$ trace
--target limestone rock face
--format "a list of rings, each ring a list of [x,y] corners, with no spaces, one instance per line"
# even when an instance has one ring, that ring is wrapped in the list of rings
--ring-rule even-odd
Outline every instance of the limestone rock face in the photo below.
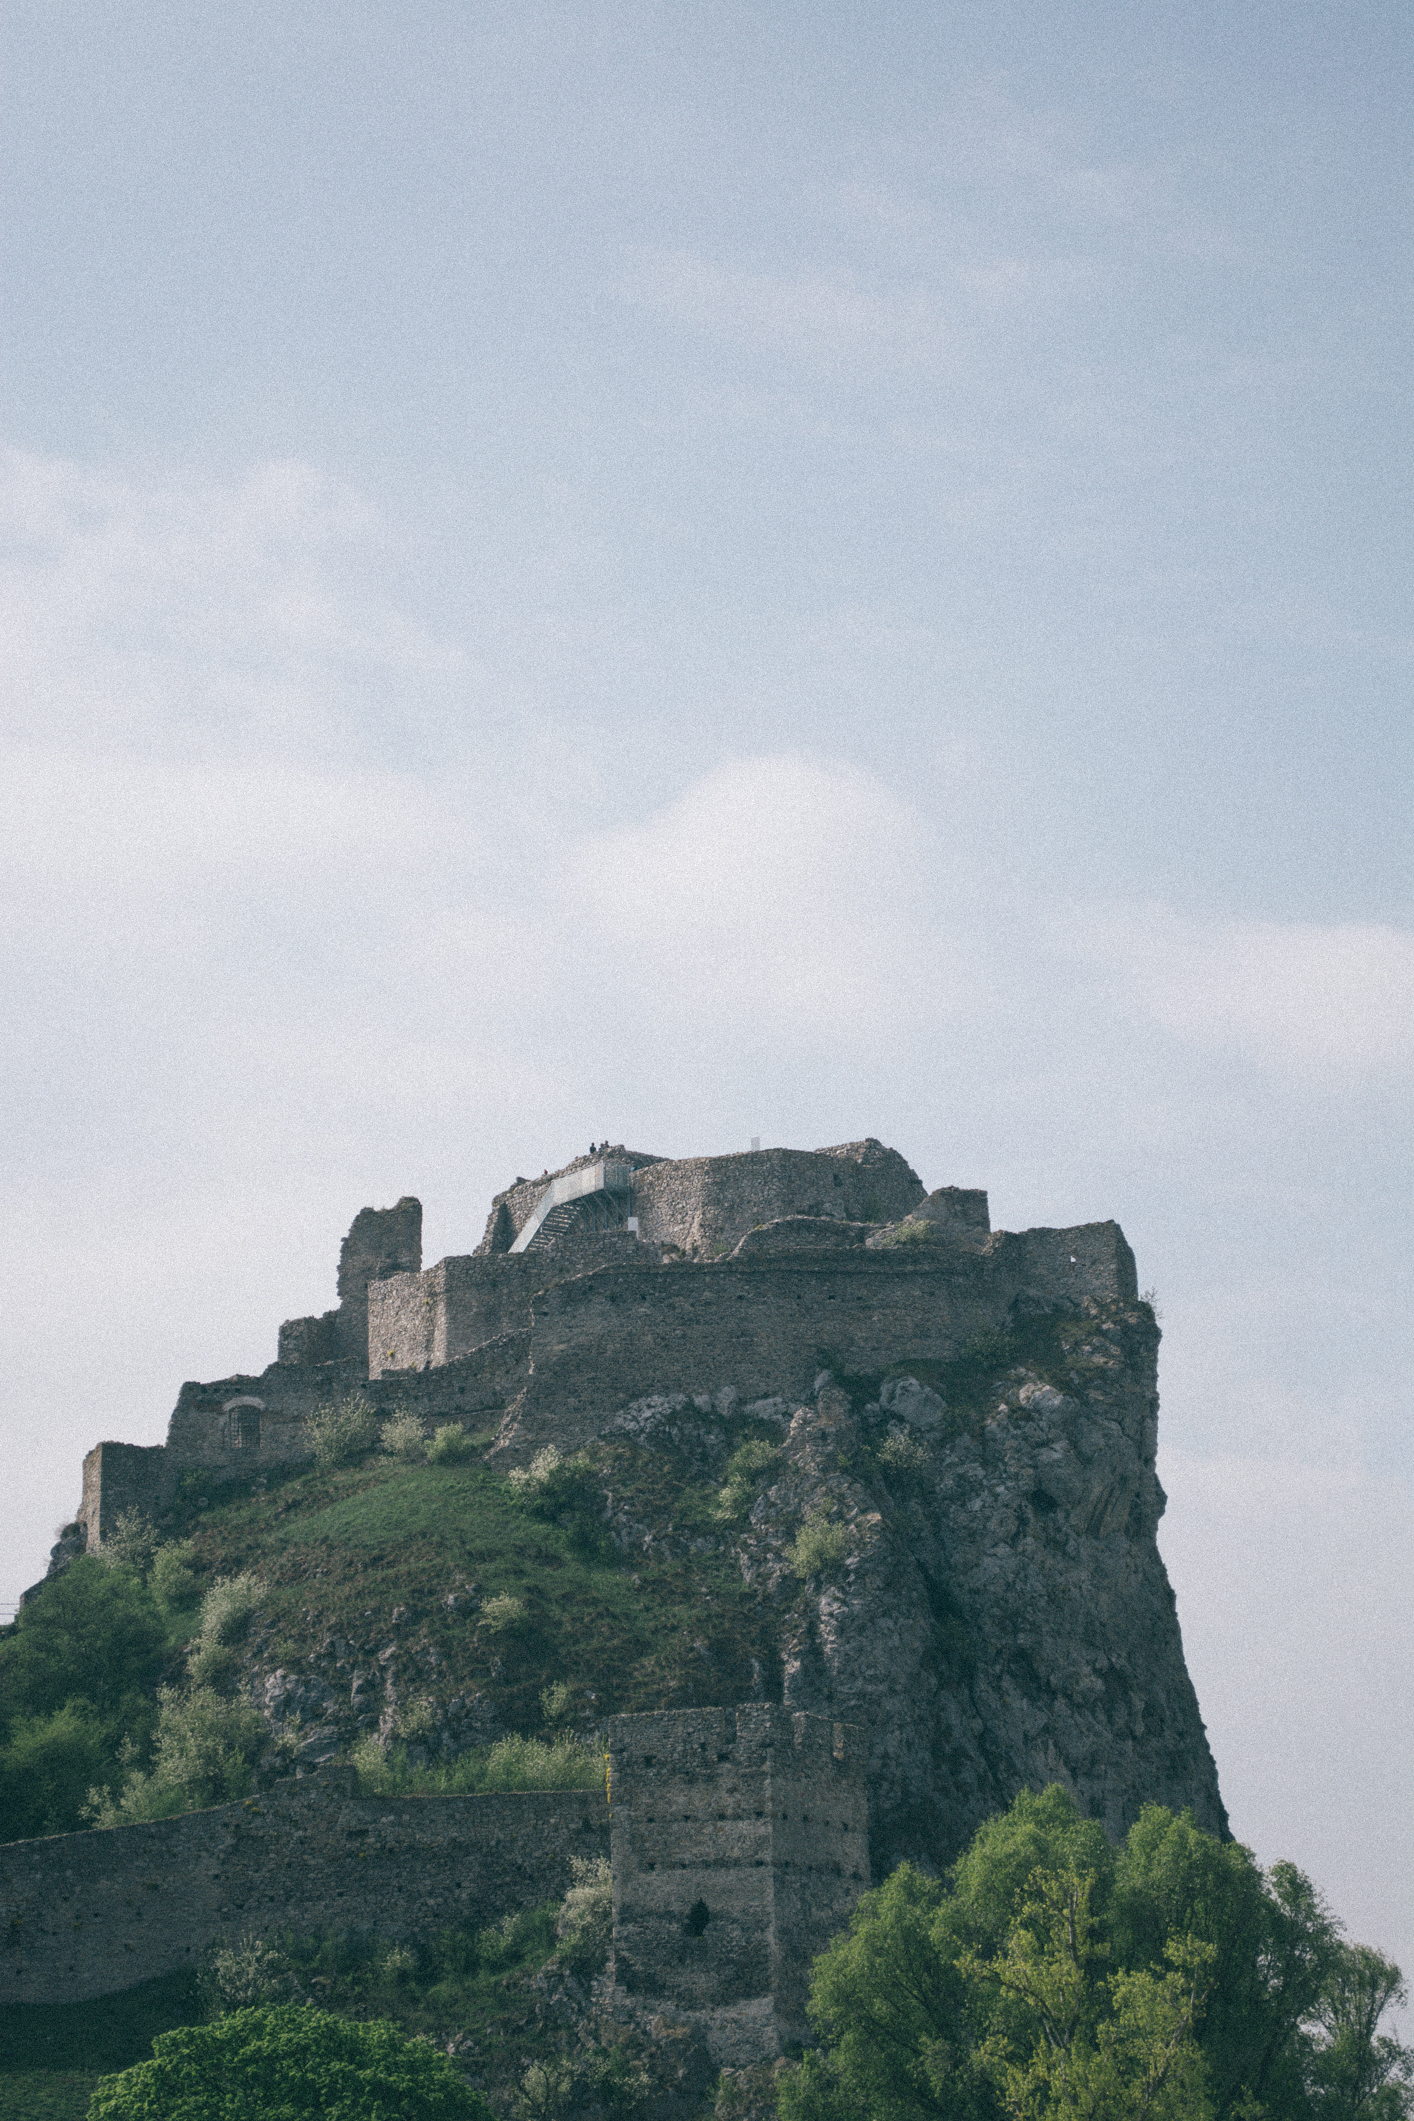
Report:
[[[1227,1830],[1217,1777],[1184,1659],[1175,1603],[1154,1536],[1165,1499],[1155,1473],[1157,1329],[1146,1306],[1091,1305],[1053,1341],[1044,1365],[1022,1361],[970,1388],[965,1411],[924,1380],[898,1377],[865,1401],[829,1379],[792,1418],[775,1477],[757,1498],[740,1550],[744,1572],[779,1609],[785,1706],[860,1724],[870,1734],[871,1858],[876,1878],[906,1855],[935,1868],[1023,1787],[1061,1781],[1113,1836],[1123,1832],[1148,1800],[1191,1809],[1205,1830]],[[800,1581],[798,1533],[806,1522],[844,1528],[844,1555]]]

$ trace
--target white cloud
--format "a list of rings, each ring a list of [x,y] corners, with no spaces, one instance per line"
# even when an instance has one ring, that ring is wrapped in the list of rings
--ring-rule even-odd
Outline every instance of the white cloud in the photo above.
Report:
[[[1142,1015],[1187,1045],[1237,1053],[1261,1066],[1323,1080],[1406,1071],[1414,1061],[1414,933],[1388,924],[1344,922],[1330,924],[1183,918],[1162,907],[1099,910],[1061,916],[1051,930],[1060,948],[1091,967],[1107,982],[1114,1007]]]
[[[713,260],[685,249],[640,249],[620,283],[619,293],[631,304],[687,326],[795,353],[859,353],[910,361],[935,358],[948,350],[953,336],[935,293],[924,286],[884,290],[862,284],[846,271],[830,274],[781,271]]]
[[[922,818],[875,778],[852,767],[798,755],[737,760],[710,773],[645,822],[585,842],[570,864],[569,885],[607,949],[634,967],[640,990],[695,1015],[752,1020],[777,1031],[851,1042],[892,1035],[926,1017],[946,1017],[972,998],[977,977],[964,942],[940,900],[945,872],[935,834]]]
[[[361,674],[423,678],[461,668],[459,653],[426,637],[359,576],[381,543],[378,521],[357,492],[296,461],[262,462],[225,484],[168,475],[139,476],[9,449],[0,457],[0,615],[7,671],[5,727],[22,740],[125,746],[258,744],[284,753],[294,741],[335,732]]]

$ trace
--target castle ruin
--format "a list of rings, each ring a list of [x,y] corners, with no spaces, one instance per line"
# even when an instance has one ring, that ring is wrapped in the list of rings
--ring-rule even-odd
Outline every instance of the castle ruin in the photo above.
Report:
[[[50,1567],[103,1543],[125,1509],[160,1516],[188,1473],[211,1489],[308,1458],[310,1413],[350,1393],[491,1438],[486,1461],[516,1471],[549,1444],[568,1455],[604,1439],[696,1425],[706,1464],[725,1463],[724,1427],[738,1412],[777,1435],[771,1478],[734,1540],[742,1575],[781,1615],[779,1675],[750,1703],[608,1718],[605,1795],[364,1799],[336,1762],[249,1805],[0,1849],[0,1997],[83,1998],[180,1966],[222,1935],[313,1921],[403,1933],[500,1913],[565,1889],[572,1853],[612,1854],[616,1992],[696,2024],[719,2061],[737,2064],[802,2041],[808,1965],[864,1889],[903,1855],[943,1862],[1020,1788],[1058,1779],[1116,1836],[1149,1800],[1192,1809],[1210,1831],[1227,1826],[1154,1533],[1165,1502],[1155,1474],[1157,1329],[1117,1223],[993,1232],[984,1191],[946,1185],[930,1193],[898,1153],[870,1139],[829,1148],[672,1160],[609,1144],[497,1194],[476,1250],[422,1267],[420,1202],[360,1211],[340,1251],[336,1308],[280,1327],[276,1359],[262,1373],[182,1385],[163,1446],[102,1442],[85,1458],[81,1506]],[[1074,1328],[1059,1370],[996,1356],[986,1405],[955,1417],[942,1392],[970,1349],[1021,1349],[1027,1324],[1057,1316]],[[848,1529],[849,1559],[835,1579],[800,1584],[787,1545],[812,1509]],[[184,1881],[157,1921],[157,1880]],[[885,1463],[903,1465],[886,1523]]]

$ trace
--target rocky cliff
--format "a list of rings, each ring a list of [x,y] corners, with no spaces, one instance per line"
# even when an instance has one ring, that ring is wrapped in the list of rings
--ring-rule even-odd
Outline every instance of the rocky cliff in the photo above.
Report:
[[[509,1480],[495,1448],[474,1467],[395,1466],[376,1456],[334,1475],[302,1471],[195,1520],[208,1569],[255,1568],[269,1588],[245,1656],[246,1678],[275,1728],[311,1763],[374,1731],[425,1763],[551,1719],[589,1733],[615,1712],[761,1698],[861,1725],[870,1735],[871,1864],[878,1876],[905,1854],[936,1868],[1020,1788],[1060,1780],[1117,1835],[1148,1800],[1192,1808],[1201,1826],[1223,1831],[1226,1820],[1154,1531],[1165,1502],[1155,1474],[1157,1326],[1146,1303],[1088,1299],[976,1335],[954,1358],[861,1377],[832,1367],[800,1401],[676,1390],[674,1377],[611,1416],[573,1458]]]

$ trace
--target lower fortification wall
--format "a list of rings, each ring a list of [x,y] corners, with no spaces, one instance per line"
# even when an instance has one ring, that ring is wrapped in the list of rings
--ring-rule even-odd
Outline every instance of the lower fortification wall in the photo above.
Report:
[[[609,1854],[608,1807],[602,1792],[359,1798],[346,1771],[333,1770],[256,1800],[161,1821],[0,1845],[0,2004],[74,2002],[108,1994],[195,1964],[214,1943],[252,1933],[365,1930],[410,1939],[469,1921],[483,1927],[509,1912],[561,1895],[571,1881],[570,1857]]]

